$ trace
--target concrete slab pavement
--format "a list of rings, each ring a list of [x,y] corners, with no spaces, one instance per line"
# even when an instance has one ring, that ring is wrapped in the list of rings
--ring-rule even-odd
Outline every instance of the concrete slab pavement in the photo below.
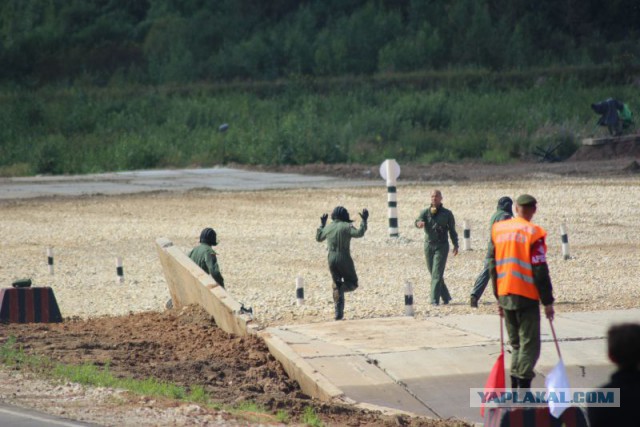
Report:
[[[481,422],[478,408],[469,407],[469,388],[482,388],[499,352],[499,318],[495,315],[470,315],[417,319],[409,317],[384,318],[273,327],[261,332],[267,342],[276,339],[297,357],[298,376],[308,371],[332,387],[333,396],[368,407],[376,406],[430,417],[449,418],[453,417],[472,422]],[[606,381],[613,370],[606,354],[606,330],[614,323],[640,321],[640,309],[628,310],[557,314],[554,325],[571,385],[575,387],[596,387]],[[543,318],[541,326],[543,345],[532,387],[544,387],[544,377],[559,360],[547,320]],[[508,345],[505,360],[507,372],[511,361]]]

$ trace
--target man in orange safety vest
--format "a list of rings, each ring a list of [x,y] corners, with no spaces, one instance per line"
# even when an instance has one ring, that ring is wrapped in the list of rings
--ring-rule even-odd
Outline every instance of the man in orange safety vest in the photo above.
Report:
[[[517,198],[516,203],[517,217],[495,223],[492,227],[489,259],[490,271],[494,293],[498,301],[500,315],[504,317],[507,331],[513,351],[510,371],[512,388],[530,388],[532,379],[535,375],[534,368],[540,354],[540,313],[539,302],[543,304],[546,317],[552,320],[554,315],[554,301],[552,285],[546,260],[546,231],[541,227],[530,222],[537,210],[537,201],[532,195],[524,194]]]

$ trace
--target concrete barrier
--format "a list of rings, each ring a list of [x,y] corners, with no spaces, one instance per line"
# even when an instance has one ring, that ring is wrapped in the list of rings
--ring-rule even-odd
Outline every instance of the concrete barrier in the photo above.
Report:
[[[197,265],[179,248],[173,245],[171,241],[165,238],[158,238],[156,244],[160,260],[172,300],[174,308],[180,308],[186,305],[197,304],[203,307],[214,319],[217,325],[226,332],[240,336],[256,333],[258,328],[253,322],[252,315],[241,313],[241,304],[231,297],[227,291],[216,283],[210,275],[206,273]]]
[[[206,273],[189,258],[183,250],[173,245],[171,241],[165,238],[157,238],[156,243],[159,256],[172,300],[174,309],[195,303],[201,306],[214,318],[217,325],[226,332],[240,336],[251,334],[257,334],[260,328],[258,324],[254,323],[251,315],[240,313],[241,305],[236,301]],[[280,362],[289,376],[298,382],[303,392],[312,397],[325,401],[337,401],[358,406],[355,401],[346,397],[343,392],[299,355],[285,342],[281,338],[266,331],[260,331],[259,336],[263,338],[274,358]],[[371,410],[390,411],[398,413],[399,411],[373,405],[361,406]]]
[[[261,332],[260,335],[265,341],[271,354],[282,364],[289,377],[297,381],[303,392],[310,396],[325,401],[330,401],[339,399],[346,403],[356,403],[346,399],[343,392],[315,369],[302,357],[292,350],[290,346],[279,337],[267,332]]]

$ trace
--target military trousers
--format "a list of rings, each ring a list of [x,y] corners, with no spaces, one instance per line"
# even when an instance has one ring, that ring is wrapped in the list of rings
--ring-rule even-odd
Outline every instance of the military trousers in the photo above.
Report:
[[[540,355],[541,344],[540,341],[540,310],[538,304],[521,309],[513,310],[504,310],[504,316],[506,329],[513,352],[512,355],[511,371],[510,375],[520,379],[531,379],[535,377],[534,369]]]
[[[337,252],[330,252],[328,257],[329,267],[333,282],[332,287],[335,310],[335,320],[341,320],[344,315],[345,293],[354,291],[358,286],[358,278],[356,272],[354,263],[350,255]]]
[[[489,263],[487,259],[485,259],[482,272],[477,277],[472,290],[471,295],[476,297],[479,300],[486,288],[488,284],[490,277],[489,267]]]
[[[437,244],[425,242],[424,249],[427,267],[431,277],[431,304],[439,304],[441,298],[446,305],[452,298],[444,281],[444,272],[448,256],[449,248],[448,243],[439,243]]]

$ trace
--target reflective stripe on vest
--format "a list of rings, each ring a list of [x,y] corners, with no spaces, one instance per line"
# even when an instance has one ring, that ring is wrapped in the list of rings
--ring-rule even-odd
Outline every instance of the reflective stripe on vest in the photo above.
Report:
[[[520,295],[532,299],[538,300],[540,295],[534,281],[531,260],[531,244],[546,236],[546,232],[541,228],[521,218],[514,218],[509,220],[494,223],[492,230],[492,239],[494,243],[498,284],[498,295]]]

